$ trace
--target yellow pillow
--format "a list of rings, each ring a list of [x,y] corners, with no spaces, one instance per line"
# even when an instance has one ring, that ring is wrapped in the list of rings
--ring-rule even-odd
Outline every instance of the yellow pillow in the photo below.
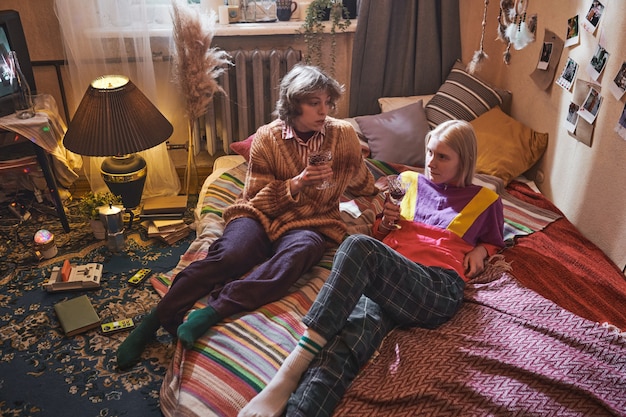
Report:
[[[476,172],[495,176],[501,178],[506,185],[513,179],[525,172],[539,160],[547,147],[548,133],[539,133],[528,127],[504,113],[498,106],[497,106],[470,122],[475,130],[477,138],[478,155]]]

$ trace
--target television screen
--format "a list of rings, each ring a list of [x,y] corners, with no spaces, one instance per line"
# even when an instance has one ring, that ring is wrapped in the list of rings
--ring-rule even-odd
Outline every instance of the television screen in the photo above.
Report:
[[[8,61],[8,54],[10,50],[10,45],[7,37],[4,28],[0,26],[0,98],[11,94],[14,92],[12,87],[11,82],[13,75],[11,67]]]
[[[0,112],[0,116],[4,116],[14,112],[13,100],[12,96],[14,92],[11,88],[10,80],[13,75],[10,67],[8,63],[8,52],[12,50],[16,52],[20,65],[20,67],[30,87],[32,94],[36,94],[36,88],[28,49],[21,21],[18,12],[14,10],[0,10]]]

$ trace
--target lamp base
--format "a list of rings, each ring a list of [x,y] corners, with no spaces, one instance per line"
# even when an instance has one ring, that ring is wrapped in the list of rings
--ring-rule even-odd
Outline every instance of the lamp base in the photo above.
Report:
[[[131,209],[139,206],[140,204],[147,173],[147,165],[145,160],[139,154],[129,154],[129,155],[109,157],[104,160],[101,166],[101,173],[104,181],[112,193],[120,196],[126,209]]]

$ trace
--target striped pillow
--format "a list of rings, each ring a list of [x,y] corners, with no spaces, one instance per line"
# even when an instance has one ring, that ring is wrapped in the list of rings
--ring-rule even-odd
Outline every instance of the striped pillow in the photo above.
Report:
[[[453,67],[447,79],[434,96],[425,107],[426,116],[431,129],[444,121],[455,119],[470,121],[498,105],[508,114],[510,109],[511,95],[509,91],[496,88],[466,71],[462,63],[458,60]]]

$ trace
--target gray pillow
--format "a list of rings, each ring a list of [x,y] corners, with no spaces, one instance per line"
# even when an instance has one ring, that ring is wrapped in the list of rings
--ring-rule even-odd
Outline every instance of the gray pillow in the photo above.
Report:
[[[371,158],[387,162],[420,167],[424,167],[425,155],[425,148],[424,139],[430,128],[425,114],[422,99],[414,103],[395,110],[374,115],[359,116],[355,118],[363,135],[366,139],[371,153]]]

